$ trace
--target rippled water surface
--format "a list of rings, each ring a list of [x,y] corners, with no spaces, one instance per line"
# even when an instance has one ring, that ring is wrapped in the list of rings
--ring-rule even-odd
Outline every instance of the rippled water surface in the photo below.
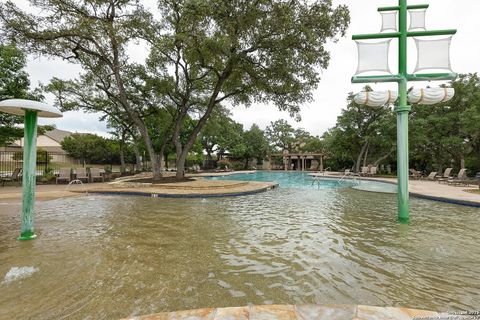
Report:
[[[412,223],[408,226],[395,223],[395,196],[347,189],[327,189],[323,190],[279,188],[262,194],[242,197],[214,199],[172,199],[108,196],[91,196],[38,203],[37,225],[38,239],[26,242],[17,241],[20,208],[16,205],[0,204],[0,319],[38,318],[43,319],[112,319],[141,314],[191,308],[256,304],[345,303],[447,310],[474,309],[480,307],[480,252],[479,209],[416,199],[412,199]],[[14,270],[35,270],[9,281],[3,278]]]

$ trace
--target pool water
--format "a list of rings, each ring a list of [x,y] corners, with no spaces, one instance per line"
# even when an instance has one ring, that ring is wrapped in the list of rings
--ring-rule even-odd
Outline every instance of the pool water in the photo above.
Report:
[[[113,319],[143,314],[192,308],[238,306],[253,304],[327,304],[336,303],[407,307],[445,311],[473,310],[479,307],[480,287],[480,233],[478,229],[479,209],[419,199],[411,199],[411,225],[401,225],[396,222],[396,195],[356,191],[350,188],[335,188],[325,189],[281,187],[261,194],[229,198],[181,199],[111,196],[88,196],[37,203],[37,237],[34,241],[21,242],[14,239],[18,235],[20,204],[0,203],[0,319]]]
[[[281,188],[310,189],[319,189],[352,188],[359,190],[368,191],[387,193],[396,193],[396,185],[388,183],[358,179],[352,177],[348,178],[336,177],[315,177],[306,172],[291,172],[279,171],[275,172],[269,171],[257,171],[253,173],[239,173],[222,176],[208,177],[208,179],[217,180],[229,180],[252,181],[277,182]]]

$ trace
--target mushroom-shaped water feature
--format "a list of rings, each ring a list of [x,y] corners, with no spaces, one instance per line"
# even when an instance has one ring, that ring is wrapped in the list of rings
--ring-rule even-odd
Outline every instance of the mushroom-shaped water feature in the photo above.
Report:
[[[24,116],[24,139],[23,162],[23,170],[22,183],[23,187],[22,210],[22,221],[21,232],[19,240],[28,240],[36,238],[33,225],[34,215],[36,177],[36,149],[37,127],[37,118],[42,117],[51,118],[62,117],[62,113],[56,108],[40,102],[30,100],[18,99],[9,99],[0,101],[0,112]]]

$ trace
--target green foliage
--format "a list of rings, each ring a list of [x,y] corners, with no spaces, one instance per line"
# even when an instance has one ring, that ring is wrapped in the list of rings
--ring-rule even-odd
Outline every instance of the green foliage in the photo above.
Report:
[[[11,99],[23,99],[42,100],[43,97],[37,88],[32,92],[29,91],[30,83],[28,75],[24,70],[26,63],[26,55],[14,45],[10,44],[0,44],[0,100]],[[4,146],[9,144],[23,136],[23,129],[16,126],[23,123],[22,117],[0,112],[0,146]],[[38,134],[43,134],[43,132],[53,129],[53,126],[38,126]]]
[[[66,151],[69,156],[81,160],[83,164],[91,163],[94,164],[115,164],[119,163],[119,146],[118,141],[108,139],[92,134],[84,134],[77,133],[65,138],[62,142],[62,149]]]
[[[266,130],[266,134],[270,143],[273,147],[278,149],[282,151],[286,150],[293,151],[293,145],[295,142],[295,129],[286,121],[282,119],[270,123]]]
[[[389,107],[374,108],[366,106],[357,105],[353,100],[353,95],[349,94],[347,101],[347,106],[338,118],[335,126],[323,135],[325,149],[328,155],[327,166],[337,170],[348,168],[354,168],[357,172],[364,163],[366,165],[370,163],[377,165],[383,160],[385,161],[391,155],[395,149],[396,143],[396,125],[394,112]]]
[[[157,30],[151,30],[147,37],[153,46],[148,62],[149,72],[162,78],[154,83],[159,92],[163,92],[166,98],[165,104],[175,110],[173,139],[177,153],[177,167],[182,175],[182,161],[193,146],[197,137],[223,101],[229,101],[234,105],[248,105],[254,102],[273,102],[279,109],[288,111],[293,115],[297,115],[301,104],[311,99],[311,93],[319,81],[318,70],[328,67],[329,55],[324,46],[327,40],[343,35],[349,22],[349,15],[346,6],[332,7],[331,1],[260,1],[256,2],[221,0],[196,1],[192,0],[174,1],[161,0],[162,18],[157,28],[164,30],[161,37]],[[184,144],[180,138],[188,116],[194,114],[199,118]],[[211,155],[211,144],[206,148]]]
[[[469,174],[474,174],[480,170],[480,80],[477,74],[463,74],[450,84],[455,90],[455,97],[450,101],[430,106],[414,106],[411,118],[410,137],[411,162],[417,169],[428,171],[442,171],[445,167],[449,167],[453,164],[456,168],[460,168],[464,160]]]
[[[0,44],[0,101],[3,100],[13,98],[27,98],[29,94],[28,91],[30,84],[27,73],[23,70],[26,64],[26,57],[20,50],[13,45],[8,45]],[[21,124],[24,120],[20,117],[0,112],[0,146],[3,146],[23,136],[23,130],[14,126],[17,124]]]
[[[36,161],[38,163],[47,163],[51,161],[53,157],[50,155],[49,155],[47,151],[41,148],[37,148],[37,152]],[[19,161],[19,160],[23,160],[23,151],[16,151],[12,157],[12,160]]]
[[[456,171],[464,164],[471,176],[480,170],[480,104],[480,80],[477,74],[459,75],[457,80],[451,82],[450,86],[455,89],[455,96],[451,101],[429,106],[412,105],[409,127],[410,167],[428,173],[432,171],[440,171],[453,165]],[[347,106],[337,120],[337,124],[322,136],[324,147],[328,154],[327,165],[336,170],[347,168],[358,168],[364,164],[390,164],[394,169],[395,165],[396,124],[394,112],[388,108],[374,108],[356,105],[350,94]]]

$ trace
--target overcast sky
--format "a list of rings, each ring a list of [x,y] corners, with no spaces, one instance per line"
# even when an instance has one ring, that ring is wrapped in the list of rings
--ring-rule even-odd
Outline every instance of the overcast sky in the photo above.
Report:
[[[274,106],[257,105],[249,108],[239,107],[233,109],[233,118],[248,128],[256,122],[262,129],[272,121],[282,118],[288,121],[296,127],[301,127],[316,135],[320,135],[329,128],[335,125],[336,119],[344,106],[347,94],[352,91],[356,92],[361,90],[362,85],[350,83],[350,79],[356,70],[357,60],[357,52],[355,42],[351,40],[351,35],[355,33],[374,33],[379,31],[381,26],[381,17],[376,9],[380,6],[397,5],[397,0],[333,0],[335,5],[346,4],[351,10],[351,22],[347,35],[336,43],[327,45],[332,56],[329,68],[323,71],[320,85],[314,92],[314,101],[309,104],[302,106],[302,121],[296,123],[287,113],[277,111]],[[455,72],[462,73],[480,72],[480,44],[478,40],[480,1],[476,0],[410,0],[409,4],[430,3],[430,7],[427,11],[427,30],[457,28],[458,32],[453,38],[451,54],[452,58],[452,67]],[[54,59],[31,56],[27,68],[33,87],[39,82],[46,83],[53,77],[57,77],[65,79],[75,78],[81,71],[80,67]],[[78,112],[67,112],[61,120],[42,119],[39,123],[54,123],[59,129],[82,132],[91,132],[105,135],[107,131],[105,124],[99,121],[97,115]],[[136,60],[142,61],[145,57],[145,50],[140,45],[130,47],[130,55]],[[409,71],[412,72],[416,59],[416,54],[414,42],[410,39],[409,46]],[[393,45],[390,53],[391,69],[396,71],[396,46]],[[396,84],[380,84],[373,85],[374,89],[396,89]],[[143,0],[146,7],[155,8],[156,0]],[[26,0],[14,0],[25,9],[28,5]],[[430,84],[418,82],[409,84],[421,88]],[[431,83],[431,87],[439,83]],[[50,96],[47,101],[52,101]]]

